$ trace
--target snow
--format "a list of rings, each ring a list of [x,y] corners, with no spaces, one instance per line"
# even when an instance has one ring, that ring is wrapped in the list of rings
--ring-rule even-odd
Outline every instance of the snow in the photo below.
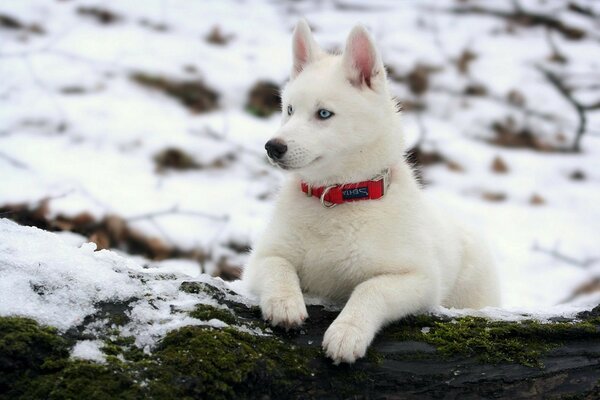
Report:
[[[36,204],[47,198],[51,216],[87,213],[99,218],[113,213],[131,222],[133,228],[183,250],[199,250],[208,256],[201,267],[193,260],[153,262],[114,251],[95,251],[80,235],[52,234],[2,221],[0,225],[0,315],[26,315],[65,331],[96,312],[99,302],[137,299],[131,306],[132,322],[124,329],[146,347],[169,330],[188,324],[207,323],[185,316],[199,299],[176,289],[183,279],[208,279],[222,257],[234,265],[243,265],[248,255],[231,250],[231,242],[250,246],[266,225],[275,195],[283,174],[266,163],[262,145],[277,130],[279,116],[260,119],[244,111],[247,91],[259,79],[284,84],[290,69],[290,31],[299,17],[304,15],[315,28],[316,39],[327,49],[340,48],[348,31],[359,21],[369,27],[380,45],[384,61],[399,75],[406,75],[419,63],[434,67],[426,94],[414,95],[403,82],[392,82],[393,93],[406,103],[422,102],[427,106],[422,112],[406,111],[403,116],[406,141],[411,146],[424,134],[424,145],[462,166],[459,172],[439,163],[424,169],[428,193],[438,203],[483,232],[491,244],[499,264],[503,286],[503,308],[479,312],[494,317],[572,315],[599,302],[593,295],[566,302],[577,288],[600,275],[600,110],[590,111],[581,153],[551,153],[494,146],[484,141],[493,135],[492,124],[510,117],[546,140],[571,143],[579,120],[572,107],[544,77],[539,66],[553,71],[579,87],[575,95],[587,104],[598,100],[600,49],[597,45],[598,27],[591,20],[565,11],[565,5],[539,1],[523,2],[528,10],[556,15],[591,34],[593,39],[574,41],[540,27],[509,27],[499,18],[476,15],[459,16],[443,11],[461,5],[454,1],[357,2],[353,0],[312,2],[154,1],[102,2],[121,19],[107,26],[77,13],[78,6],[98,4],[91,1],[52,2],[32,0],[0,3],[0,12],[43,27],[45,35],[0,29],[0,206],[19,203]],[[136,71],[182,79],[201,79],[220,94],[219,108],[211,113],[194,114],[166,95],[137,85],[129,76]],[[167,147],[183,149],[204,165],[230,153],[236,158],[224,167],[158,173],[152,157]],[[454,62],[466,48],[476,54],[466,75],[459,73]],[[549,62],[549,36],[569,61],[563,65]],[[216,25],[231,41],[219,47],[204,39]],[[461,94],[467,84],[485,84],[488,96],[468,96]],[[505,101],[509,92],[517,89],[525,98],[525,106],[514,106]],[[493,172],[490,164],[499,155],[510,168],[505,175]],[[513,3],[501,1],[478,1],[479,6],[510,10]],[[482,199],[489,192],[505,194],[505,201],[492,202]],[[227,284],[243,296],[248,294],[241,281]],[[534,193],[544,198],[544,205],[529,204]],[[166,26],[164,30],[151,29],[142,20]],[[586,179],[571,180],[573,171],[582,171]],[[148,220],[143,215],[177,209]],[[175,279],[157,279],[166,272],[174,274]],[[75,86],[81,94],[66,93]]]
[[[143,292],[136,280],[121,272],[121,268],[133,268],[127,261],[108,251],[95,252],[96,246],[92,243],[87,243],[78,248],[73,247],[55,235],[35,228],[24,228],[6,220],[0,220],[0,234],[2,238],[0,245],[1,262],[0,267],[0,315],[21,315],[35,318],[46,324],[65,330],[75,324],[83,322],[82,318],[95,312],[94,303],[104,300],[118,301],[127,299],[133,296],[142,296]]]
[[[105,324],[111,325],[110,321],[88,321],[87,318],[101,311],[102,304],[109,303],[115,304],[130,303],[130,310],[126,313],[130,320],[121,330],[122,336],[134,336],[138,346],[149,350],[168,331],[189,325],[203,325],[222,327],[227,325],[218,320],[203,321],[189,317],[187,313],[198,304],[215,304],[213,299],[203,294],[188,294],[178,289],[183,281],[207,282],[214,286],[223,287],[222,281],[200,273],[198,266],[184,260],[171,260],[153,263],[138,257],[124,256],[108,250],[96,251],[95,243],[83,243],[74,235],[55,234],[32,227],[24,227],[6,219],[0,219],[0,315],[30,317],[44,324],[56,327],[63,332],[75,327],[83,327],[93,335]],[[94,357],[94,341],[77,344],[73,356]],[[246,304],[253,304],[249,299],[245,299]]]
[[[72,358],[88,360],[95,361],[99,363],[103,363],[106,361],[106,357],[101,349],[103,345],[102,341],[96,340],[81,340],[76,343],[71,351],[71,356]]]

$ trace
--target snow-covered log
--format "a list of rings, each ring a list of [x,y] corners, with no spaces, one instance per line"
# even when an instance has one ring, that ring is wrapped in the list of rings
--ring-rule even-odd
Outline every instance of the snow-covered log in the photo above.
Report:
[[[322,305],[309,305],[310,320],[298,331],[273,330],[262,321],[258,307],[251,300],[231,290],[221,281],[202,275],[190,279],[182,265],[147,265],[141,259],[126,257],[107,250],[96,251],[88,244],[79,245],[77,237],[66,237],[0,220],[0,316],[0,398],[158,398],[276,398],[534,398],[572,395],[595,399],[600,393],[600,307],[550,318],[537,315],[504,315],[502,320],[449,312],[411,317],[387,327],[379,334],[365,358],[352,365],[334,366],[320,348],[322,336],[338,312]]]

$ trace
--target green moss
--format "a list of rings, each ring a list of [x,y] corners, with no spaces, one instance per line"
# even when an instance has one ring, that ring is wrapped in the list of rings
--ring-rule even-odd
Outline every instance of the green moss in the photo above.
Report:
[[[377,365],[381,364],[383,362],[384,358],[382,354],[370,347],[367,351],[366,355],[366,359],[371,362]]]
[[[564,339],[591,339],[600,337],[596,324],[591,320],[575,323],[560,322],[548,323],[542,323],[534,321],[511,322],[501,321],[491,321],[483,318],[465,317],[449,321],[429,316],[421,316],[411,318],[393,326],[387,334],[399,341],[419,341],[434,345],[440,353],[446,356],[460,355],[478,358],[481,362],[490,363],[513,362],[532,367],[544,367],[539,358],[552,349],[559,346]],[[430,329],[424,331],[425,326]]]
[[[69,358],[70,343],[64,339],[53,329],[40,326],[34,321],[22,318],[0,318],[0,392],[5,394],[3,398],[35,399],[40,398],[56,399],[75,398],[97,399],[186,398],[207,398],[216,399],[239,398],[252,398],[260,394],[280,399],[290,389],[290,380],[310,375],[309,362],[316,356],[316,351],[297,348],[272,337],[260,337],[241,332],[231,328],[221,330],[195,326],[185,327],[167,334],[151,356],[135,346],[133,338],[115,335],[105,340],[104,350],[107,362],[103,364]]]
[[[459,353],[478,357],[481,361],[489,363],[508,362],[515,362],[528,366],[543,367],[539,359],[541,355],[560,345],[562,340],[569,338],[586,338],[599,337],[596,327],[589,322],[573,323],[550,323],[544,324],[536,321],[508,322],[489,321],[481,318],[466,317],[457,320],[453,323],[436,323],[434,329],[426,336],[428,341],[436,346],[442,353],[450,355]]]
[[[123,363],[103,365],[87,361],[73,360],[69,358],[71,343],[59,335],[55,329],[41,326],[31,319],[16,317],[1,317],[0,322],[0,393],[4,393],[2,398],[35,399],[43,398],[52,399],[81,398],[91,399],[134,398],[134,393],[139,393],[139,389],[134,382],[133,376],[125,371]]]
[[[264,323],[261,317],[261,312],[259,306],[249,306],[237,302],[227,296],[235,296],[235,293],[227,289],[219,288],[204,282],[187,281],[181,284],[179,290],[192,294],[204,294],[222,304],[227,306],[236,320],[232,320],[222,313],[221,317],[229,319],[228,320],[213,316],[213,318],[217,318],[222,320],[227,323],[232,324],[234,323],[239,326],[246,326],[252,329],[258,329],[265,330],[269,327],[268,324]],[[214,307],[210,309],[205,314],[203,310],[192,317],[205,320],[213,314]],[[216,310],[222,311],[220,308]]]
[[[52,328],[39,326],[36,322],[28,318],[10,317],[1,317],[0,322],[0,393],[8,392],[20,378],[33,379],[41,375],[52,373],[62,367],[62,362],[69,354],[69,346],[66,340],[57,335],[56,330]]]
[[[70,360],[59,373],[29,383],[29,387],[24,397],[29,398],[70,399],[110,399],[114,398],[125,399],[138,399],[143,397],[144,390],[137,381],[126,364],[118,362],[112,362],[105,365],[83,360]]]
[[[102,348],[102,352],[108,356],[116,356],[114,357],[122,356],[125,361],[138,361],[143,360],[146,356],[140,348],[135,345],[135,338],[131,336],[124,337],[117,334],[110,336],[104,340],[104,345]]]
[[[212,319],[217,319],[231,325],[236,323],[236,318],[234,314],[230,311],[226,309],[214,307],[206,304],[198,304],[193,311],[189,313],[190,316],[198,319],[208,321]]]
[[[159,374],[151,377],[149,386],[151,390],[161,391],[160,387],[169,384],[181,391],[181,395],[200,396],[213,399],[253,397],[263,393],[272,396],[282,395],[287,389],[287,379],[309,374],[308,362],[312,357],[311,352],[297,349],[274,338],[253,336],[230,328],[222,330],[210,329],[198,327],[186,327],[166,335],[154,354],[161,367],[155,371]]]
[[[407,317],[395,323],[386,329],[383,333],[388,336],[397,341],[417,341],[424,342],[426,341],[423,333],[423,328],[430,328],[435,324],[443,321],[436,317],[428,315],[417,315]]]

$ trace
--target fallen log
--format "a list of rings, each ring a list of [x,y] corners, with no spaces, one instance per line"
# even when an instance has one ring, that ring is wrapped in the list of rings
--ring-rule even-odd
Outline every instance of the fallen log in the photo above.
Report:
[[[149,354],[136,347],[133,338],[119,336],[118,321],[126,321],[127,304],[104,305],[102,317],[116,322],[103,338],[106,361],[102,363],[70,358],[70,350],[75,342],[88,337],[85,329],[60,333],[26,318],[0,317],[0,399],[33,398],[143,398],[158,399],[187,398],[224,399],[228,398],[295,399],[325,398],[338,399],[384,398],[413,399],[549,398],[569,396],[585,399],[594,399],[600,397],[600,306],[569,319],[561,318],[545,323],[533,321],[507,322],[471,317],[454,318],[430,315],[414,316],[389,326],[378,335],[365,358],[352,365],[334,366],[320,348],[322,335],[338,313],[319,306],[309,306],[309,321],[298,331],[272,330],[261,320],[259,308],[238,301],[239,296],[205,282],[183,282],[179,290],[205,297],[208,293],[218,306],[199,304],[189,315],[207,323],[204,325],[188,326],[169,332]],[[215,324],[216,319],[228,324]]]

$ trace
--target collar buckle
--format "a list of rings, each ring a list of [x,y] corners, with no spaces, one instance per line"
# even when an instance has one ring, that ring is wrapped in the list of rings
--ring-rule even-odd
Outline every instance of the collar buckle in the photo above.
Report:
[[[328,192],[333,188],[337,186],[338,185],[331,185],[324,188],[322,195],[321,193],[320,199],[321,205],[326,208],[332,208],[336,206],[338,204],[325,201],[325,197]]]

